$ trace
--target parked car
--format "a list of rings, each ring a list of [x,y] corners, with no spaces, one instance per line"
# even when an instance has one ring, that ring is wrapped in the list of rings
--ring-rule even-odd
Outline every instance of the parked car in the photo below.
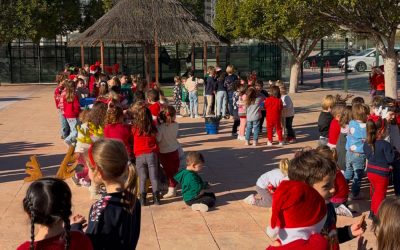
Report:
[[[327,61],[329,61],[330,66],[335,66],[337,65],[339,60],[345,56],[345,50],[341,49],[328,49],[323,51],[323,61],[324,65]],[[303,63],[303,67],[307,69],[311,67],[314,61],[315,61],[315,66],[320,67],[321,57],[321,52],[318,53],[312,56],[307,57],[304,61]],[[355,53],[351,51],[348,52],[349,55],[353,55]]]

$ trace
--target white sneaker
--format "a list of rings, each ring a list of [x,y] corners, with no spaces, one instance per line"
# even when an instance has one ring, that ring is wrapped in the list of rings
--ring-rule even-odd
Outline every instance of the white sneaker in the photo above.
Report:
[[[194,119],[195,117],[196,119],[201,117],[199,115],[195,115]]]
[[[277,145],[282,146],[286,145],[286,143],[282,141],[283,142],[279,142],[279,144]]]
[[[250,195],[244,199],[243,200],[246,204],[253,205],[255,204],[255,199],[254,194],[252,194]]]
[[[249,140],[248,142],[247,140],[245,143],[245,146],[249,146],[250,144]]]
[[[163,198],[169,198],[176,197],[176,188],[172,187],[168,187],[168,191],[164,196],[163,194]]]
[[[253,147],[256,147],[258,143],[255,141],[253,141]]]
[[[353,217],[353,215],[351,211],[343,204],[342,204],[336,208],[335,209],[336,214],[339,215],[349,217]]]
[[[182,118],[184,116],[180,115],[176,115],[177,118]]]
[[[267,144],[267,146],[272,146],[273,144],[272,143],[268,141]]]
[[[192,210],[194,211],[207,212],[209,208],[208,207],[207,205],[201,203],[197,203],[192,205],[191,206]]]

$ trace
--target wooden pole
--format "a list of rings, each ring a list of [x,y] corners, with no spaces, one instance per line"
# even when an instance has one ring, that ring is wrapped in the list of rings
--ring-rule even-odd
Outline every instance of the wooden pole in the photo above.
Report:
[[[207,42],[204,43],[203,52],[203,67],[204,75],[208,74],[207,73]]]
[[[84,48],[82,43],[81,45],[81,52],[80,50],[81,56],[81,67],[84,68]]]
[[[155,59],[154,57],[155,63],[155,79],[156,83],[159,83],[159,49],[157,39],[157,32],[155,35],[154,45],[155,49]]]
[[[192,44],[191,51],[191,68],[194,73],[195,70],[195,46],[196,45]]]
[[[101,67],[103,74],[104,72],[104,42],[101,42],[100,45],[100,51],[101,63]]]
[[[218,45],[216,45],[216,67],[219,67],[220,65],[220,46]]]

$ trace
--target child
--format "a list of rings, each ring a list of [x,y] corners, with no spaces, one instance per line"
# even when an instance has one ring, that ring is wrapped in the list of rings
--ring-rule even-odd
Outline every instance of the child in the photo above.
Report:
[[[71,231],[70,224],[70,217],[72,213],[71,195],[71,191],[68,185],[60,179],[47,177],[38,180],[31,183],[23,200],[23,208],[30,220],[31,241],[27,241],[19,246],[17,250],[40,249],[52,249],[89,250],[93,249],[89,238],[82,233],[77,231]],[[40,225],[37,229],[37,233],[35,237],[35,224]]]
[[[132,88],[133,88],[128,82],[128,78],[126,74],[122,74],[119,80],[121,85],[121,95],[123,100],[122,103],[125,106],[130,106],[133,102],[133,93]]]
[[[77,134],[77,130],[76,127],[79,123],[79,119],[80,108],[79,99],[75,92],[75,83],[69,80],[65,82],[65,93],[66,93],[62,100],[63,104],[63,108],[64,116],[67,120],[69,128],[70,133],[69,134],[64,140],[65,144],[68,146],[74,145],[76,141]]]
[[[290,180],[302,181],[314,188],[324,199],[327,204],[327,219],[322,232],[324,236],[329,238],[328,242],[332,248],[328,249],[339,249],[339,243],[342,243],[361,235],[365,230],[365,224],[356,223],[342,228],[336,228],[337,218],[333,204],[328,201],[332,198],[335,192],[334,182],[337,171],[336,165],[334,161],[317,152],[314,150],[310,150],[301,153],[291,160],[289,164],[288,175]]]
[[[292,100],[288,94],[287,96],[287,91],[286,87],[284,83],[283,83],[279,85],[280,93],[283,106],[282,115],[282,124],[284,124],[284,129],[286,138],[286,142],[291,143],[295,143],[296,141],[296,137],[295,132],[293,128],[293,121],[295,112],[294,107]]]
[[[184,202],[191,207],[193,211],[207,212],[209,209],[215,205],[216,198],[214,193],[204,191],[209,187],[208,183],[203,181],[201,177],[198,174],[203,167],[204,163],[204,158],[202,154],[198,152],[186,152],[186,161],[187,167],[178,172],[173,178],[182,185],[182,194]]]
[[[331,114],[331,110],[335,103],[335,98],[331,95],[327,95],[323,98],[322,102],[321,107],[322,105],[322,110],[319,116],[318,121],[318,128],[320,136],[319,137],[319,144],[320,146],[325,145],[327,145],[328,139],[328,133],[330,124],[333,118]]]
[[[349,123],[351,119],[352,121],[352,106],[348,105],[343,109],[343,110],[339,120],[340,128],[340,134],[336,145],[337,157],[337,164],[339,168],[339,169],[344,171],[346,167],[346,151],[345,147],[347,139],[347,135],[349,131]]]
[[[265,173],[258,178],[256,185],[256,189],[258,196],[257,198],[254,194],[249,195],[248,197],[244,199],[244,202],[250,205],[254,205],[264,207],[271,207],[273,195],[281,182],[287,178],[288,166],[289,160],[286,158],[280,161],[278,169],[274,169]]]
[[[124,117],[122,108],[118,106],[114,103],[110,102],[108,106],[104,131],[104,138],[110,138],[119,140],[124,143],[128,156],[131,156],[132,150],[132,139],[131,130],[129,125],[125,125],[123,122]]]
[[[353,180],[351,191],[351,199],[360,199],[359,193],[360,193],[361,180],[364,175],[365,163],[365,159],[366,159],[363,148],[363,144],[366,139],[366,126],[367,116],[369,113],[369,109],[367,105],[363,104],[354,104],[352,108],[352,119],[349,124],[349,134],[347,135],[346,148],[346,169],[344,173],[345,177],[347,181]]]
[[[158,177],[158,158],[157,160],[158,147],[156,141],[157,130],[152,119],[152,115],[143,102],[136,102],[132,108],[134,120],[133,118],[132,130],[134,145],[133,149],[136,160],[136,167],[138,172],[139,178],[141,196],[140,201],[143,206],[147,205],[146,197],[147,193],[146,186],[146,181],[149,176],[152,185],[153,195],[153,205],[160,205],[160,199]]]
[[[159,93],[157,90],[151,89],[147,92],[147,98],[148,108],[150,111],[151,112],[153,121],[157,121],[158,116],[161,110],[161,106],[159,102]]]
[[[191,118],[199,118],[198,113],[198,92],[197,94],[198,89],[198,85],[204,83],[204,79],[199,79],[195,77],[193,72],[189,70],[188,75],[188,77],[184,85],[188,91],[189,95],[190,107]]]
[[[89,89],[87,88],[84,80],[80,78],[78,78],[76,82],[77,86],[76,92],[78,96],[80,102],[81,99],[89,97]]]
[[[356,97],[352,99],[351,105],[356,104],[354,103],[364,104],[365,102],[363,98],[361,97]]]
[[[176,117],[176,113],[175,109],[171,106],[166,106],[161,112],[159,118],[161,123],[158,128],[157,141],[159,144],[160,155],[159,153],[160,162],[164,169],[169,182],[168,193],[162,197],[166,198],[176,197],[176,182],[173,177],[177,173],[180,164],[178,148],[179,148],[179,143],[177,139],[179,126],[177,122],[175,121]]]
[[[276,129],[276,132],[278,137],[279,145],[283,147],[284,141],[283,143],[282,132],[281,119],[283,107],[283,105],[280,94],[280,90],[278,86],[272,86],[270,90],[271,90],[270,97],[266,98],[264,104],[267,114],[266,118],[267,128],[267,135],[268,139],[267,146],[272,146],[273,138],[273,129]]]
[[[214,107],[215,94],[216,78],[216,71],[214,67],[213,66],[209,66],[211,67],[208,67],[208,76],[205,83],[205,95],[207,104],[206,109],[206,116],[211,116],[214,112],[213,113]]]
[[[239,89],[241,86],[239,80],[236,80],[233,84],[234,91],[233,94],[232,98],[233,106],[233,114],[234,122],[232,128],[232,136],[236,137],[238,136],[237,131],[238,133],[238,128],[240,124],[240,119],[238,109],[239,103],[238,105],[239,99]]]
[[[332,108],[331,113],[333,118],[331,121],[328,132],[328,140],[327,147],[328,145],[331,149],[336,147],[337,142],[340,135],[340,126],[339,121],[342,114],[345,108],[345,106],[341,104],[337,104]]]
[[[182,83],[181,82],[182,97],[182,107],[184,111],[184,117],[187,116],[191,116],[191,114],[189,108],[189,93],[186,87],[186,82],[187,78],[186,77],[182,77],[181,79]]]
[[[297,250],[327,250],[329,246],[327,239],[323,237],[320,233],[326,220],[327,214],[327,208],[323,199],[318,192],[303,182],[288,180],[282,182],[276,191],[273,197],[270,225],[267,229],[267,234],[272,238],[278,238],[266,250],[282,249]]]
[[[245,140],[245,132],[247,123],[246,114],[246,103],[245,105],[246,93],[247,89],[246,88],[244,85],[241,85],[238,90],[239,94],[238,107],[238,113],[240,120],[239,132],[238,136],[238,140]]]
[[[85,234],[91,239],[94,249],[135,249],[138,241],[140,232],[141,210],[140,203],[136,197],[136,191],[137,177],[135,169],[130,163],[125,147],[122,142],[110,139],[100,139],[93,144],[89,149],[87,155],[87,160],[89,167],[89,174],[91,181],[97,185],[105,185],[106,192],[101,198],[92,205],[89,213],[89,217]],[[72,228],[81,229],[86,220],[83,216],[78,215]]]
[[[261,98],[261,102],[262,104],[260,108],[261,114],[260,122],[259,127],[259,131],[260,135],[262,133],[262,129],[265,117],[266,117],[266,112],[265,105],[263,105],[264,102],[267,97],[269,97],[269,95],[267,91],[263,89],[263,81],[261,80],[256,80],[255,84],[255,88],[257,92],[257,96]]]
[[[173,98],[177,115],[177,117],[183,117],[180,115],[180,111],[182,103],[182,94],[181,79],[179,76],[175,76],[174,79],[174,83],[175,83],[173,91]]]
[[[377,215],[379,206],[385,198],[389,183],[389,176],[390,170],[389,165],[399,166],[399,160],[395,153],[391,144],[383,139],[386,137],[386,120],[379,117],[375,120],[368,120],[366,125],[367,127],[367,139],[363,146],[366,157],[368,161],[367,170],[367,176],[370,182],[371,207],[369,217],[370,219],[374,219],[375,215]]]
[[[246,98],[245,102],[246,108],[246,115],[247,125],[245,138],[246,140],[245,144],[246,146],[250,145],[250,137],[253,129],[254,136],[253,134],[253,146],[257,146],[258,141],[259,125],[259,120],[261,116],[260,107],[261,102],[261,98],[257,97],[257,93],[255,89],[256,88],[251,87],[247,89],[246,94]]]
[[[65,90],[64,84],[66,80],[66,75],[62,73],[61,73],[56,76],[56,78],[57,86],[54,92],[54,98],[59,117],[59,120],[61,124],[61,128],[60,133],[61,135],[61,139],[65,139],[69,134],[69,128],[68,123],[63,113],[63,91],[65,96],[64,88]]]
[[[398,219],[400,218],[400,197],[387,197],[382,203],[379,209],[376,220],[373,221],[373,231],[377,238],[377,242],[378,250],[391,250],[396,249],[400,246],[399,227]]]

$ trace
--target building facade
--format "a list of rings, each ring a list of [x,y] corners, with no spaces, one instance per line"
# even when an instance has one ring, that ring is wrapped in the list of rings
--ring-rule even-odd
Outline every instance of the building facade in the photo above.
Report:
[[[215,17],[215,9],[217,0],[205,0],[204,2],[205,6],[204,19],[209,25],[213,26],[213,21]]]

